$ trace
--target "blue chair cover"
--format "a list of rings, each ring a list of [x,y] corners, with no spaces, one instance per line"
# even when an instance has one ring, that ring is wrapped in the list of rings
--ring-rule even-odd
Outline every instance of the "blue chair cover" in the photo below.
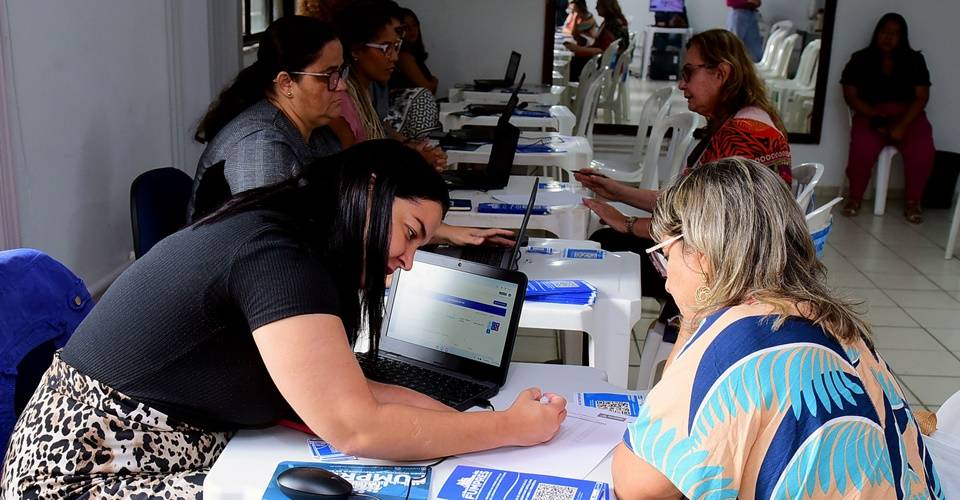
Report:
[[[30,249],[0,251],[0,465],[18,415],[15,401],[27,398],[33,393],[41,375],[51,364],[53,351],[64,346],[72,333],[93,306],[93,301],[82,280],[57,261],[39,251]]]

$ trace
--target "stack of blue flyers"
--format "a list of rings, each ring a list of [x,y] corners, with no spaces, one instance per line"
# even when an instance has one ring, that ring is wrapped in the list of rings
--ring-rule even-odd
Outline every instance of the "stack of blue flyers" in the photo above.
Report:
[[[339,461],[356,460],[356,457],[344,454],[322,439],[316,438],[308,440],[308,445],[313,456],[323,461],[337,462]]]
[[[527,286],[525,300],[529,301],[581,305],[593,305],[596,299],[597,293],[597,288],[585,281],[579,280],[529,280]]]
[[[439,492],[439,498],[449,500],[472,499],[493,499],[516,500],[549,499],[562,500],[606,500],[611,498],[609,484],[602,482],[499,470],[458,465],[450,475]]]
[[[366,496],[383,500],[400,500],[407,499],[426,500],[429,496],[429,488],[432,468],[425,466],[354,465],[285,461],[279,463],[263,495],[263,500],[286,500],[290,499],[280,489],[275,479],[282,472],[293,467],[315,467],[325,469],[340,476],[352,484],[354,491],[352,498]]]

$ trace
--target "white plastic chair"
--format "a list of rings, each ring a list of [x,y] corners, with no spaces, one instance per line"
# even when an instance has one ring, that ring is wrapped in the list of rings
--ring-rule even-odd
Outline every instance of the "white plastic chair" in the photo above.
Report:
[[[660,88],[655,91],[644,101],[638,120],[637,134],[634,147],[629,159],[624,161],[610,160],[602,162],[595,160],[590,164],[594,168],[609,168],[613,170],[626,171],[633,169],[637,169],[643,160],[649,140],[647,136],[655,124],[665,120],[670,111],[673,98],[678,92],[674,86]]]
[[[784,30],[776,30],[771,32],[771,33],[767,39],[761,59],[756,65],[757,71],[768,70],[771,65],[777,48],[781,39],[785,37],[789,34]]]
[[[823,174],[825,169],[823,164],[817,163],[805,163],[792,168],[792,173],[793,183],[792,190],[796,198],[798,204],[805,214],[811,210],[814,190]]]
[[[955,206],[945,252],[945,259],[953,259],[958,233],[960,231],[960,201],[959,199]]]
[[[894,146],[888,145],[883,148],[880,153],[877,160],[874,174],[875,190],[874,215],[884,215],[886,200],[892,166],[892,161],[895,156],[901,152]]]
[[[772,61],[770,67],[759,72],[762,79],[785,79],[791,58],[796,44],[800,38],[798,34],[791,34],[782,39],[779,43]]]
[[[628,96],[626,77],[633,49],[631,41],[624,52],[618,58],[613,70],[612,77],[608,80],[601,93],[601,100],[597,108],[603,110],[604,121],[615,123],[624,123],[626,119]]]
[[[814,89],[818,66],[821,41],[817,39],[809,43],[802,52],[796,73],[792,79],[767,79],[766,84],[772,100],[777,107],[781,117],[786,113],[786,104],[794,91]]]
[[[656,322],[653,328],[648,329],[641,354],[636,383],[636,390],[647,390],[652,389],[657,380],[656,374],[658,365],[666,361],[675,344],[663,341],[663,332],[664,326],[661,322]]]
[[[568,82],[568,86],[574,90],[575,97],[570,107],[575,116],[579,117],[581,107],[583,102],[582,95],[586,90],[585,85],[580,84],[591,81],[599,72],[599,63],[601,58],[601,54],[596,54],[585,64],[581,70],[579,78],[579,82]]]
[[[584,83],[581,88],[585,89],[582,96],[578,97],[578,101],[580,114],[576,116],[576,124],[573,136],[585,137],[592,146],[592,137],[593,125],[596,117],[598,104],[599,104],[601,90],[610,77],[611,72],[608,68],[593,76],[589,81]]]
[[[936,412],[937,420],[937,429],[928,437],[923,438],[926,449],[934,463],[942,483],[943,493],[943,498],[960,498],[960,390],[951,396]]]

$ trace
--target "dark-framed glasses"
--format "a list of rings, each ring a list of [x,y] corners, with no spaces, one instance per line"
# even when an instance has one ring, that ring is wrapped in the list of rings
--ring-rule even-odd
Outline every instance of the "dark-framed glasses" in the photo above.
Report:
[[[328,90],[332,91],[336,90],[340,82],[347,79],[349,72],[349,66],[343,65],[337,71],[319,73],[315,72],[308,72],[294,71],[288,72],[289,74],[313,76],[327,79],[327,84]]]
[[[382,52],[385,57],[391,52],[399,54],[401,48],[403,43],[402,38],[393,42],[381,43],[373,43],[371,42],[365,43],[365,46],[377,49]]]
[[[710,68],[714,65],[706,64],[684,64],[681,68],[679,72],[679,76],[680,80],[685,81],[690,81],[694,73],[697,69],[704,68]]]
[[[677,241],[683,237],[683,233],[681,233],[645,250],[645,252],[648,256],[656,269],[661,276],[665,278],[667,277],[667,259],[664,250],[671,244]]]

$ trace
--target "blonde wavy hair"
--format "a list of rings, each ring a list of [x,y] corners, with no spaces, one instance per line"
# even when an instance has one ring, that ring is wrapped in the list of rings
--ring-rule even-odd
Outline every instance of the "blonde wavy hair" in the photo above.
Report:
[[[745,47],[741,40],[733,33],[724,29],[713,29],[696,34],[687,42],[686,49],[696,47],[706,65],[713,68],[724,62],[731,66],[731,71],[717,98],[717,106],[710,124],[711,128],[719,127],[723,122],[745,107],[756,106],[768,114],[776,127],[786,136],[787,131],[776,109],[768,99],[765,85],[756,72],[754,63],[748,55]]]
[[[704,253],[710,265],[705,277],[707,286],[712,292],[696,313],[694,321],[721,308],[735,306],[754,300],[773,306],[778,316],[773,328],[779,328],[795,308],[841,343],[850,343],[862,338],[871,347],[870,329],[854,308],[857,304],[835,296],[825,283],[826,268],[818,261],[804,216],[786,185],[778,175],[762,164],[742,158],[727,158],[696,169],[659,194],[652,221],[651,235],[659,241],[682,233],[683,252],[694,250]]]

